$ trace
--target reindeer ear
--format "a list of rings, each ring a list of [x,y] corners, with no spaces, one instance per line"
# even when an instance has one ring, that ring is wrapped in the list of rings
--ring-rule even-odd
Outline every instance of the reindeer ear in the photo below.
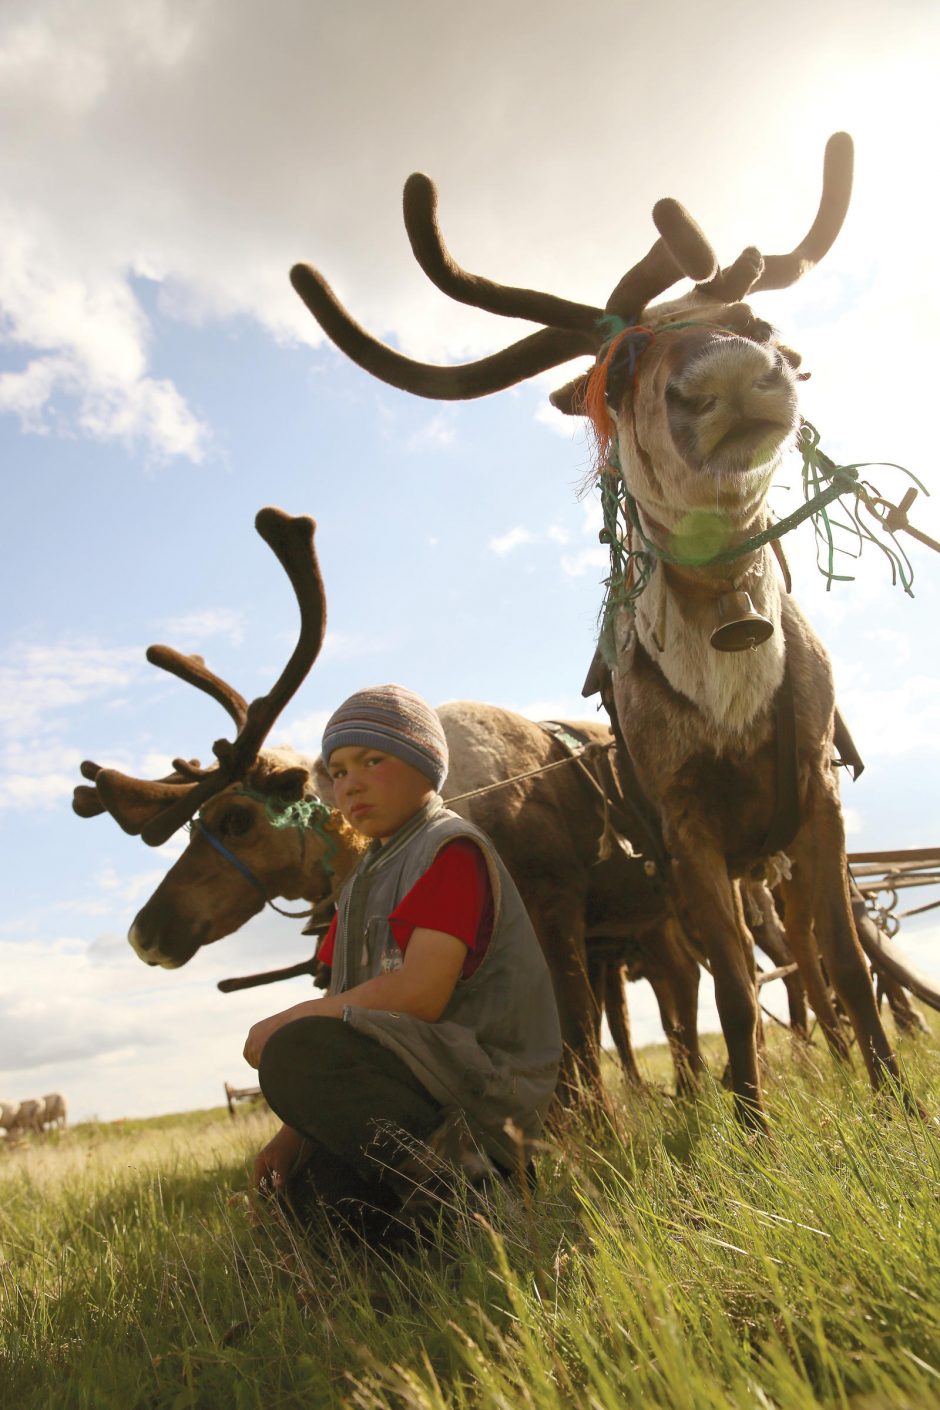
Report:
[[[585,395],[590,372],[585,372],[549,395],[549,401],[556,409],[566,415],[585,415]]]
[[[290,801],[298,801],[303,797],[310,779],[310,770],[304,765],[274,768],[264,779],[261,784],[262,791]]]
[[[299,800],[304,796],[310,777],[309,769],[304,766],[296,766],[280,771],[277,776],[278,790],[279,795],[286,797],[293,801]]]
[[[318,756],[314,762],[312,772],[313,783],[317,794],[320,799],[332,808],[336,806],[332,780],[323,762],[322,757]]]

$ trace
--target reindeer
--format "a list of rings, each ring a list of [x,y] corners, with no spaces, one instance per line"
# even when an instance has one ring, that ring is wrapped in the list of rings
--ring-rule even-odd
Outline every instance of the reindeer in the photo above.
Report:
[[[43,1126],[45,1106],[44,1099],[26,1099],[18,1104],[18,1110],[12,1124],[8,1129],[8,1135],[30,1132],[41,1135],[43,1131]]]
[[[588,970],[597,1018],[595,1045],[600,1046],[600,1018],[605,1015],[626,1082],[639,1089],[647,1085],[640,1071],[632,1040],[626,989],[627,982],[647,979],[656,999],[662,1025],[672,1056],[677,1096],[692,1096],[704,1065],[697,1039],[698,961],[691,955],[685,936],[673,918],[667,913],[657,926],[630,939],[611,940],[606,937],[588,938]]]
[[[43,1129],[65,1129],[67,1125],[68,1109],[65,1097],[60,1093],[49,1093],[43,1099]]]
[[[809,962],[815,934],[831,984],[854,1029],[873,1087],[899,1080],[898,1060],[885,1034],[850,912],[842,816],[831,764],[835,704],[830,659],[791,597],[781,593],[769,548],[749,545],[769,523],[767,496],[784,448],[798,432],[797,356],[743,300],[753,292],[789,287],[824,257],[842,226],[851,194],[852,142],[841,132],[827,142],[820,206],[807,234],[789,254],[765,256],[751,246],[723,270],[702,231],[676,200],[660,200],[652,211],[658,237],[647,254],[623,276],[602,309],[526,288],[505,286],[461,269],[446,248],[438,225],[436,189],[426,176],[414,173],[404,185],[404,220],[414,254],[429,278],[451,298],[498,314],[543,324],[540,330],[475,363],[442,368],[412,361],[370,336],[353,320],[316,269],[301,263],[290,272],[293,285],[327,335],[361,367],[396,387],[430,398],[466,399],[492,393],[586,353],[596,360],[593,368],[551,397],[568,414],[589,414],[598,440],[600,475],[622,476],[621,504],[650,567],[649,584],[612,622],[612,667],[600,673],[601,692],[619,740],[621,764],[656,813],[676,913],[711,962],[738,1117],[751,1128],[767,1129],[755,1040],[759,1015],[736,879],[786,842],[799,884],[785,883],[789,942],[801,965]],[[696,287],[672,301],[653,302],[685,275]]]
[[[20,1102],[12,1102],[0,1101],[0,1129],[2,1129],[8,1134],[15,1129],[20,1106]]]
[[[194,818],[190,843],[129,927],[129,943],[146,963],[174,969],[186,963],[200,947],[232,934],[274,897],[326,904],[360,860],[365,843],[332,806],[332,784],[326,771],[287,748],[262,748],[267,732],[316,659],[326,613],[313,546],[313,523],[268,508],[259,514],[256,527],[285,565],[301,607],[301,636],[290,665],[273,691],[249,707],[233,687],[208,671],[201,657],[187,657],[166,646],[150,647],[147,659],[214,697],[239,727],[236,742],[218,741],[213,747],[218,763],[209,769],[177,758],[172,775],[155,783],[133,779],[87,762],[81,772],[92,784],[75,789],[74,809],[85,818],[109,811],[125,830],[157,846],[188,819]],[[511,712],[475,702],[455,702],[440,708],[452,762],[444,799],[474,793],[454,807],[489,833],[523,896],[552,972],[568,1056],[562,1092],[600,1094],[599,1009],[591,980],[598,978],[592,946],[621,955],[628,945],[653,982],[675,1058],[678,1090],[687,1090],[701,1065],[697,1036],[698,967],[672,939],[656,939],[664,901],[639,859],[623,841],[605,849],[607,798],[618,791],[611,763],[612,733],[600,722],[567,725],[589,748],[578,760],[553,732]],[[488,786],[516,775],[532,775],[493,790]]]

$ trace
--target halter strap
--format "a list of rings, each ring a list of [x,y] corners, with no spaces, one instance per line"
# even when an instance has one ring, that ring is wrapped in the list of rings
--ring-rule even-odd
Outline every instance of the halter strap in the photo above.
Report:
[[[201,818],[197,816],[194,820],[194,824],[215,850],[254,886],[260,891],[267,902],[267,894],[265,886],[237,856],[227,848],[221,840],[209,831]]]
[[[261,893],[265,903],[281,915],[290,918],[307,918],[315,912],[317,906],[298,912],[289,912],[278,906],[268,897],[266,888],[259,878],[217,837],[209,831],[201,817],[197,816],[193,821],[194,825],[218,853],[227,861]]]

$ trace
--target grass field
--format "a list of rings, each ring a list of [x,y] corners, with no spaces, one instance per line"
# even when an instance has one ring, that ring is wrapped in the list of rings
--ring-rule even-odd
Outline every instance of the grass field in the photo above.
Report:
[[[819,1049],[795,1063],[785,1033],[771,1037],[767,1091],[775,1131],[771,1141],[750,1141],[734,1126],[726,1093],[710,1083],[695,1106],[674,1102],[655,1090],[640,1098],[619,1088],[616,1118],[597,1126],[572,1122],[545,1144],[531,1201],[505,1191],[484,1209],[458,1198],[436,1236],[416,1253],[382,1256],[361,1246],[305,1241],[275,1217],[253,1225],[245,1196],[250,1159],[276,1124],[268,1113],[203,1112],[111,1125],[85,1125],[0,1154],[0,1407],[267,1409],[340,1405],[401,1410],[665,1407],[681,1410],[848,1406],[856,1410],[915,1410],[940,1404],[940,1129],[910,1121],[891,1097],[874,1101],[859,1070],[841,1073]],[[931,1038],[905,1042],[901,1052],[915,1090],[931,1113],[940,1113],[940,1027]],[[667,1071],[661,1051],[644,1055],[653,1075]]]

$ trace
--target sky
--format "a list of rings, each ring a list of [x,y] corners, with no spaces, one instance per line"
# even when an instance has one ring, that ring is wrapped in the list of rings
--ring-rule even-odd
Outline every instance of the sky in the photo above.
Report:
[[[0,1096],[15,1100],[60,1089],[77,1117],[116,1118],[218,1104],[223,1084],[253,1081],[240,1053],[250,1022],[309,995],[305,981],[223,997],[216,980],[305,958],[300,925],[268,913],[175,972],[146,968],[126,945],[127,925],[184,844],[149,849],[105,818],[79,821],[69,807],[82,758],[154,778],[178,755],[204,758],[229,722],[213,702],[146,665],[143,650],[155,640],[196,652],[249,698],[269,689],[293,646],[297,615],[286,578],[251,526],[262,504],[313,515],[330,611],[325,650],[271,737],[316,752],[324,718],[354,688],[399,679],[433,700],[482,699],[537,717],[591,718],[579,689],[593,652],[604,567],[585,433],[547,404],[568,368],[475,403],[439,405],[381,386],[326,343],[287,281],[297,259],[317,265],[361,323],[414,357],[456,362],[494,350],[526,330],[448,301],[415,266],[400,219],[400,187],[413,169],[437,180],[444,236],[461,262],[492,277],[599,304],[654,238],[650,208],[664,194],[683,201],[727,264],[745,244],[786,252],[804,235],[817,206],[824,140],[841,128],[856,138],[856,186],[846,226],[825,262],[794,289],[760,295],[755,305],[804,355],[803,409],[839,463],[894,461],[935,483],[933,349],[940,309],[924,236],[934,229],[939,11],[929,0],[791,5],[775,14],[731,1],[639,3],[412,0],[328,5],[317,0],[8,0],[0,12],[0,447],[6,514],[0,654],[0,827],[4,903],[0,925]],[[868,769],[843,787],[850,849],[937,846],[940,560],[913,543],[914,599],[891,586],[885,561],[869,551],[827,595],[806,528],[787,539],[795,591],[834,659],[839,700]],[[929,916],[905,924],[901,939],[916,963],[940,976],[940,925]],[[630,989],[636,1040],[660,1036],[651,996],[643,984]],[[771,502],[783,514],[799,503],[799,463],[785,463]],[[940,537],[937,503],[918,496],[912,521]],[[895,503],[907,482],[880,468],[870,476]],[[717,1026],[709,994],[702,1022]]]

